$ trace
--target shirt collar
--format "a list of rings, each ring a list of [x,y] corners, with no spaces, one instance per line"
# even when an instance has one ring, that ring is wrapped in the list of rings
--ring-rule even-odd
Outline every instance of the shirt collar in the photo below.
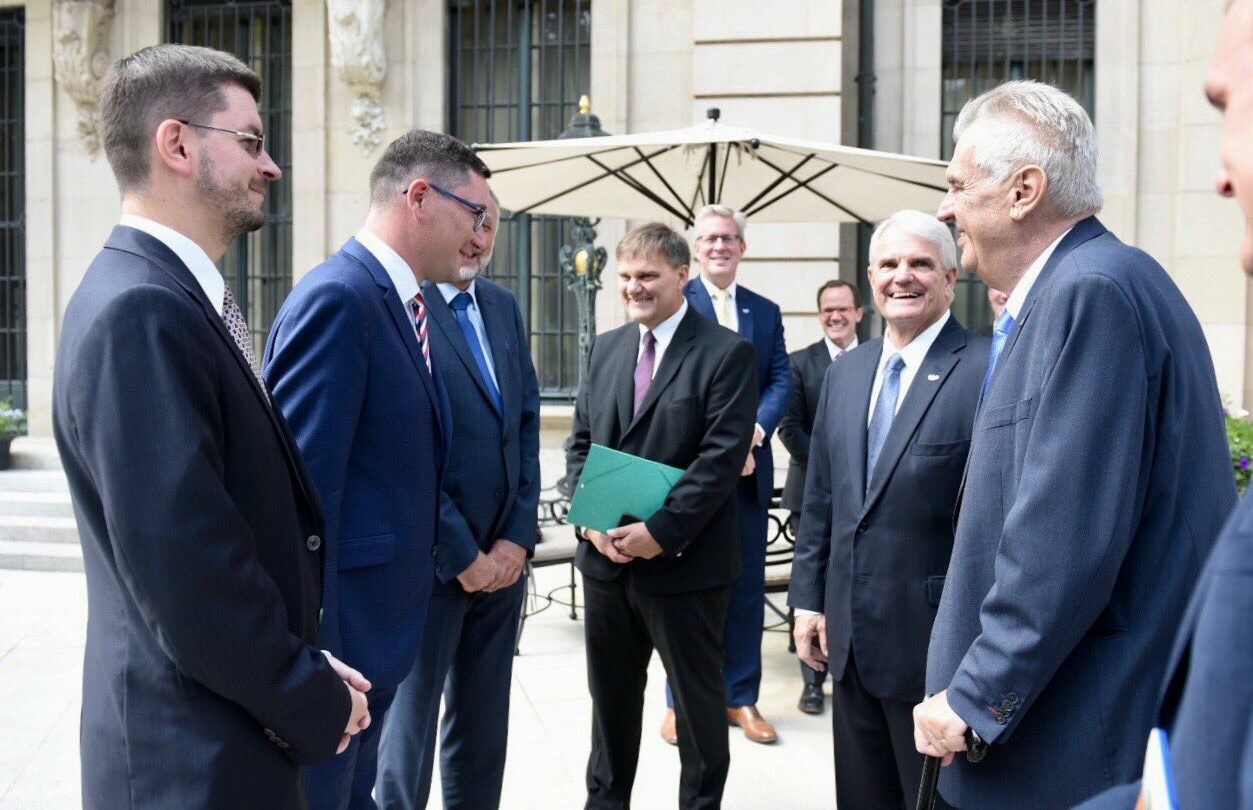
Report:
[[[1009,312],[1011,317],[1016,321],[1031,289],[1034,285],[1048,260],[1058,245],[1073,228],[1073,226],[1063,233],[1044,250],[1029,267],[1007,299],[1005,309]]]
[[[436,286],[446,302],[451,305],[451,301],[462,291],[456,285],[449,283],[438,283]],[[475,281],[473,279],[464,291],[469,295],[473,304],[477,309],[477,301]]]
[[[659,346],[667,346],[689,308],[685,298],[678,311],[651,330]],[[642,324],[638,324],[641,337],[649,330]]]
[[[187,268],[199,284],[216,312],[221,315],[223,311],[225,288],[225,281],[214,263],[200,246],[188,237],[167,226],[152,220],[132,214],[123,214],[119,221],[120,225],[133,228],[148,234],[169,248]]]
[[[830,356],[833,360],[841,351],[837,345],[828,337],[824,335],[823,340]],[[843,353],[846,354],[856,348],[859,342],[855,334],[848,346],[843,349]]]
[[[356,235],[357,241],[371,253],[380,263],[391,280],[402,303],[408,304],[420,290],[417,279],[408,263],[382,239],[366,228],[362,228]]]
[[[888,359],[895,353],[899,353],[908,368],[913,369],[918,367],[925,358],[935,340],[951,316],[950,312],[946,310],[939,319],[920,334],[904,348],[897,348],[885,332],[883,342],[883,349],[879,364],[880,368],[886,365]]]
[[[712,300],[717,301],[719,288],[714,284],[705,276],[702,273],[699,277],[704,287]],[[730,301],[735,302],[736,300],[737,283],[734,280],[726,289],[730,297]]]

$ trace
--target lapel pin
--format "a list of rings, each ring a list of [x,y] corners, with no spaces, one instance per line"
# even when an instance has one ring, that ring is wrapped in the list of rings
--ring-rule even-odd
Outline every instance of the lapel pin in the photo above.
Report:
[[[932,382],[940,380],[940,375],[932,373],[927,375],[927,379]]]

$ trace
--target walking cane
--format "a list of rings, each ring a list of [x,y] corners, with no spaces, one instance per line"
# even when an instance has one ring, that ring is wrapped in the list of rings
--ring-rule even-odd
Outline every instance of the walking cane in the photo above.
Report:
[[[933,810],[937,793],[937,788],[941,765],[941,758],[925,755],[916,806],[916,810]],[[974,733],[971,728],[964,734],[967,748],[966,757],[969,762],[974,763],[982,761],[987,753],[987,744]]]

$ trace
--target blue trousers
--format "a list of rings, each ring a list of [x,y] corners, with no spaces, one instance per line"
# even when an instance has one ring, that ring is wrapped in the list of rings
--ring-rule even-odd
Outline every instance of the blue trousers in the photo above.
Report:
[[[355,736],[345,751],[332,759],[307,767],[304,772],[309,810],[376,810],[376,805],[371,795],[375,780],[379,743],[387,712],[396,693],[396,687],[384,688],[376,686],[367,693],[371,722],[369,727]]]
[[[467,594],[456,581],[434,586],[419,653],[411,672],[401,684],[383,730],[376,790],[378,805],[385,810],[421,810],[427,807],[431,786],[441,695],[446,703],[439,742],[443,807],[447,810],[494,810],[499,806],[506,756],[511,674],[515,642],[526,581],[521,579],[500,592]]]

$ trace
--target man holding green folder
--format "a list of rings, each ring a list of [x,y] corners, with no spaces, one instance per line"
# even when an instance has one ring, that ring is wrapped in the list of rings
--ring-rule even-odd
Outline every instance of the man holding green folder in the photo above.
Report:
[[[656,648],[675,693],[681,767],[680,808],[719,808],[730,761],[722,679],[723,629],[730,589],[741,568],[734,490],[753,437],[757,405],[754,351],[750,343],[690,309],[684,298],[690,255],[683,236],[655,222],[629,231],[617,247],[618,287],[631,322],[596,338],[586,380],[577,400],[571,446],[567,457],[569,480],[575,483],[574,515],[584,514],[606,531],[582,528],[575,562],[584,576],[588,679],[593,702],[592,746],[587,770],[588,808],[628,808],[638,759],[647,665]],[[621,497],[625,474],[631,489],[669,488],[660,508],[652,514],[631,514]],[[605,520],[606,510],[622,513]]]

